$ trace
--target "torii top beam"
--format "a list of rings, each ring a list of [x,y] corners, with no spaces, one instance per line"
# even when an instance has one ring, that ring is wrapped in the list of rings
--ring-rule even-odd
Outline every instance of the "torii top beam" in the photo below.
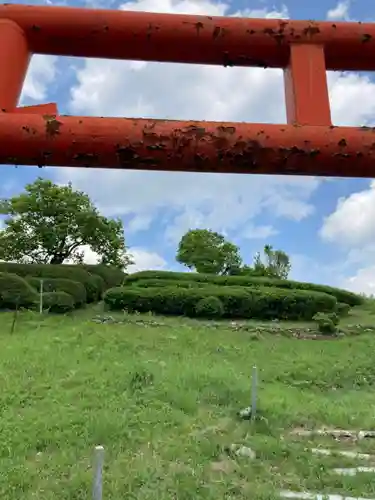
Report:
[[[289,47],[293,44],[324,45],[326,70],[375,70],[375,25],[371,23],[349,22],[325,22],[229,17],[215,17],[199,15],[166,14],[112,10],[102,10],[67,7],[36,6],[5,4],[0,6],[0,19],[7,19],[16,23],[26,35],[31,53],[100,58],[238,66],[252,66],[284,68],[289,64]]]

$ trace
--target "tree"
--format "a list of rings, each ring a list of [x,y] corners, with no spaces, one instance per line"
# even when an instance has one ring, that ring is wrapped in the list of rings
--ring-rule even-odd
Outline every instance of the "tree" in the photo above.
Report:
[[[224,238],[221,234],[207,229],[195,229],[189,231],[182,237],[177,250],[176,260],[190,269],[195,269],[198,273],[219,274],[229,274],[232,268],[239,268],[242,263],[238,247]]]
[[[261,253],[257,253],[254,259],[254,271],[260,274],[278,278],[283,279],[287,279],[291,268],[290,260],[288,255],[281,250],[274,250],[271,245],[264,245],[264,253],[263,260],[260,254]]]
[[[85,193],[73,190],[71,183],[67,186],[60,186],[42,178],[38,178],[34,183],[26,185],[24,192],[9,199],[0,200],[0,213],[7,216],[4,230],[0,232],[0,259],[8,261],[61,264],[68,259],[77,262],[81,262],[83,258],[82,246],[87,246],[99,255],[102,263],[123,268],[131,263],[124,240],[122,220],[109,219],[101,215]]]

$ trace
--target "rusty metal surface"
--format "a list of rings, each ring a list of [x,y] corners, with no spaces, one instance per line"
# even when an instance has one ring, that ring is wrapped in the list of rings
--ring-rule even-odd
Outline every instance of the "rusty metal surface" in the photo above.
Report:
[[[69,7],[33,6],[2,4],[0,8],[0,18],[13,20],[25,30],[32,52],[71,56],[211,64],[235,66],[284,67],[288,64],[289,44],[294,43],[324,44],[327,70],[375,70],[375,23],[294,21],[286,20],[213,17],[209,16],[164,14],[88,9]]]
[[[255,124],[218,123],[212,122],[188,122],[111,118],[71,117],[48,115],[4,114],[0,115],[0,164],[94,167],[151,170],[208,172],[256,174],[317,175],[347,177],[375,177],[375,129],[364,127],[360,128]]]
[[[19,99],[31,56],[26,38],[22,29],[15,23],[5,19],[0,19],[0,110],[10,110],[16,107]]]

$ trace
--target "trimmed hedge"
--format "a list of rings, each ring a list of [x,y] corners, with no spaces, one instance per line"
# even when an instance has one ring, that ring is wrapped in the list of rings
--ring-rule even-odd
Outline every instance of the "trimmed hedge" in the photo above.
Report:
[[[59,278],[43,278],[43,293],[54,292],[63,292],[67,293],[72,296],[74,301],[75,307],[82,307],[86,303],[87,299],[86,289],[82,283],[75,281],[67,279]],[[40,290],[40,284],[41,278],[29,277],[24,278],[32,287],[38,291]]]
[[[144,288],[153,288],[172,287],[189,289],[190,288],[200,288],[210,286],[217,286],[210,283],[205,282],[182,280],[182,281],[163,279],[139,279],[139,280],[131,282],[131,285],[134,286]],[[125,281],[124,286],[126,286],[129,284]]]
[[[94,276],[78,266],[42,264],[21,264],[4,262],[0,262],[0,272],[14,273],[23,278],[29,276],[44,278],[57,278],[70,279],[82,283],[86,289],[87,295],[87,302],[96,302],[101,296],[104,286],[102,279],[98,276]],[[99,281],[103,285],[99,286]]]
[[[106,287],[103,278],[97,274],[91,273],[83,268],[81,265],[65,265],[61,265],[64,269],[68,267],[74,272],[83,272],[88,275],[88,279],[87,283],[83,283],[85,286],[87,293],[87,302],[97,302],[101,299]],[[80,281],[82,280],[73,279],[73,277],[68,277],[74,281]]]
[[[38,300],[38,295],[34,289],[21,277],[15,274],[0,272],[0,308],[4,309],[33,308]]]
[[[320,292],[332,295],[340,302],[353,306],[359,305],[363,303],[363,297],[348,291],[324,285],[263,277],[241,276],[220,276],[195,273],[181,273],[165,271],[142,271],[127,276],[124,281],[124,286],[130,284],[143,280],[167,280],[172,282],[171,287],[174,282],[196,282],[214,285],[223,286],[250,287],[268,287],[295,290],[302,290]]]
[[[249,318],[266,320],[270,319],[311,320],[317,312],[330,312],[335,310],[337,302],[333,296],[319,292],[300,290],[289,290],[265,288],[261,289],[248,288],[222,287],[217,286],[187,289],[174,287],[150,288],[133,287],[120,287],[109,289],[104,296],[104,301],[111,310],[122,310],[126,309],[130,312],[152,312],[167,315],[183,315],[193,317],[197,316],[197,304],[202,300],[211,297],[215,297],[220,300],[224,308],[223,317],[230,318]]]
[[[55,292],[51,292],[43,293],[43,309],[47,309],[53,313],[65,313],[69,312],[73,310],[75,306],[74,299],[71,295],[65,292],[61,291],[57,291]]]
[[[98,275],[104,280],[105,290],[112,287],[121,286],[126,275],[121,269],[110,266],[107,266],[102,264],[92,265],[86,264],[82,264],[79,266],[92,274]]]
[[[40,297],[36,290],[24,279],[16,274],[0,272],[0,309],[16,309],[20,308],[35,309],[39,306],[39,301]],[[70,294],[60,291],[43,293],[43,308],[56,313],[65,313],[73,310],[75,305],[73,297]]]

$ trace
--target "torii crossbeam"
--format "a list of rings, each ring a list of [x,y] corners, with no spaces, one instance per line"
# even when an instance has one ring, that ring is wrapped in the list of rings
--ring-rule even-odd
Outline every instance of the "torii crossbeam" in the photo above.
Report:
[[[153,170],[233,173],[317,175],[348,177],[375,177],[375,127],[336,127],[332,125],[326,75],[326,70],[375,70],[375,23],[344,23],[182,15],[59,7],[2,4],[0,11],[0,164],[51,166],[94,167]],[[58,115],[56,104],[17,108],[18,101],[32,54],[204,64],[212,65],[283,68],[288,124],[271,124],[204,122],[189,122],[127,118],[77,117]]]

